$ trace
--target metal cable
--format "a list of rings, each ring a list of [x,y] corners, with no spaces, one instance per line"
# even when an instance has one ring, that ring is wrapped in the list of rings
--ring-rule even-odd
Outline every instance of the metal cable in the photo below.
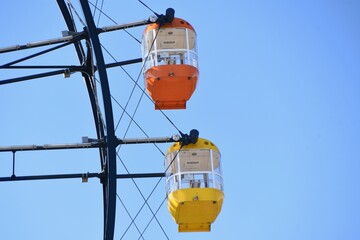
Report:
[[[150,7],[140,0],[137,1],[139,2],[153,13],[156,15],[159,15],[154,11],[150,8]]]
[[[129,225],[124,233],[120,239],[123,239],[126,233],[134,222],[135,220],[138,216],[154,192],[159,185],[163,178],[162,176],[155,185],[149,195],[146,199],[145,201],[138,211],[133,219],[133,220]],[[166,173],[169,167],[175,160],[177,156],[181,150],[183,146],[182,144],[180,148],[178,151],[177,151],[174,157],[170,163],[169,165],[164,172],[165,173]],[[169,239],[167,235],[166,234],[167,239]],[[152,220],[151,218],[150,223]],[[144,232],[143,230],[142,235]]]
[[[143,235],[151,223],[154,217],[152,217],[144,229],[141,233],[141,236],[137,239],[140,240],[138,239],[143,238]],[[166,196],[161,203],[157,209],[155,213],[155,216],[161,208],[164,203],[167,199],[167,196]]]
[[[76,10],[71,3],[71,1],[69,0],[67,0],[68,5],[71,12],[73,11],[78,18],[78,19],[83,26],[86,27],[86,25],[80,16],[77,12]]]
[[[135,220],[138,215],[146,204],[153,216],[152,218],[155,218],[159,226],[162,230],[165,236],[169,239],[164,229],[159,221],[155,215],[155,214],[149,204],[148,201],[149,198],[155,190],[158,185],[160,181],[156,184],[156,187],[154,187],[148,198],[145,198],[145,197],[138,185],[132,177],[131,179],[132,181],[135,186],[142,197],[144,201],[144,203],[141,208],[136,215],[123,235],[124,236],[129,228]],[[130,174],[129,170],[127,168],[123,162],[120,156],[117,153],[117,156],[122,164],[127,173]],[[160,180],[162,179],[161,177]]]
[[[117,192],[116,194],[118,199],[124,208],[126,212],[132,221],[133,221],[133,219],[130,213],[125,205],[118,194]],[[141,235],[139,238],[140,240],[140,237],[143,239],[142,234],[140,230],[136,224],[134,221],[134,223],[135,227],[140,235]]]
[[[89,5],[90,4],[96,9],[103,15],[106,17],[115,24],[118,25],[118,23],[113,19],[105,13],[102,10],[102,5],[100,10],[96,5],[95,5],[89,1]],[[125,29],[121,29],[125,32],[136,41],[141,44],[141,41],[138,39],[128,31]],[[99,17],[98,21],[100,20],[100,15]],[[98,23],[99,25],[99,22]]]
[[[142,98],[144,94],[155,106],[156,104],[146,92],[145,87],[141,87],[138,83],[142,73],[145,66],[145,63],[154,44],[156,39],[159,32],[159,28],[155,35],[155,37],[149,49],[149,52],[146,57],[142,64],[141,70],[140,71],[136,79],[136,81],[121,65],[120,67],[126,74],[134,83],[134,86],[128,98],[125,108],[126,109],[129,103],[135,89],[137,86],[142,92],[142,96],[141,94],[140,101]],[[162,114],[175,129],[180,133],[182,132],[179,129],[171,119],[167,116],[163,110],[159,107],[159,110]],[[102,47],[109,55],[116,63],[117,61],[113,55],[102,45]],[[123,116],[123,113],[122,113],[119,120],[117,124],[118,127],[118,125],[121,120]],[[128,123],[131,124],[131,123],[132,122]]]

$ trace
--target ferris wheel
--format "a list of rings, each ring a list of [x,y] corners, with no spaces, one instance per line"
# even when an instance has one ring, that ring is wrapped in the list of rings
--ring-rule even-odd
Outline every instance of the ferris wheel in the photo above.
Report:
[[[103,13],[100,6],[84,0],[80,0],[79,12],[70,1],[56,0],[57,5],[65,22],[67,30],[63,31],[61,37],[18,45],[0,48],[0,55],[15,53],[16,59],[0,63],[0,70],[8,72],[30,70],[34,73],[0,79],[0,87],[12,85],[16,92],[16,86],[24,83],[31,84],[32,80],[51,78],[55,76],[62,76],[66,79],[71,78],[73,74],[78,73],[82,76],[90,106],[96,136],[82,136],[81,143],[41,144],[28,144],[0,146],[0,153],[10,153],[11,168],[10,175],[0,176],[0,183],[24,181],[62,179],[81,179],[84,183],[93,178],[99,179],[102,187],[103,209],[103,240],[114,240],[117,215],[116,210],[118,204],[122,202],[117,191],[117,180],[122,179],[139,179],[158,178],[155,188],[165,179],[165,203],[180,232],[205,232],[211,230],[211,225],[216,219],[221,210],[224,197],[220,150],[213,142],[199,136],[199,131],[194,129],[184,134],[167,114],[165,110],[174,110],[186,112],[187,103],[196,89],[199,72],[196,32],[194,27],[186,20],[176,17],[174,9],[170,8],[162,15],[154,12],[154,16],[144,20],[102,27],[97,26],[95,11]],[[150,137],[134,118],[138,105],[132,114],[127,110],[129,102],[119,103],[114,96],[109,83],[109,68],[121,68],[128,75],[125,67],[134,64],[141,64],[141,70],[137,79],[130,77],[133,82],[133,88],[129,90],[131,96],[136,88],[140,92],[140,99],[145,98],[151,103],[151,110],[164,117],[178,132],[167,137]],[[85,150],[94,149],[100,161],[99,170],[93,172],[19,175],[17,171],[18,156],[19,152]],[[118,173],[119,153],[123,145],[151,144],[162,153],[164,161],[164,170],[159,172],[131,173],[120,158],[120,164],[123,165],[124,173]],[[120,30],[126,31],[133,28],[142,28],[141,45],[142,57],[125,60],[108,62],[104,57],[106,50],[99,36]],[[61,58],[57,51],[71,46],[78,60],[78,64],[43,64],[27,65],[27,61],[36,59],[48,54],[53,54],[52,58]],[[127,133],[131,124],[135,124],[145,137],[127,138]],[[120,120],[114,121],[124,115],[129,118],[129,125],[119,134]],[[172,143],[165,153],[158,147],[162,143]],[[141,229],[136,226],[139,236],[142,240],[148,225]],[[144,202],[140,210],[147,205],[152,192],[147,197],[140,192]],[[114,105],[122,109],[120,116],[114,116]],[[36,49],[29,56],[21,53],[30,49]],[[155,210],[149,207],[153,219],[157,220]],[[132,219],[130,226],[134,224],[137,213]],[[139,78],[144,79],[144,84],[139,83]],[[77,26],[80,22],[83,26],[82,30]]]

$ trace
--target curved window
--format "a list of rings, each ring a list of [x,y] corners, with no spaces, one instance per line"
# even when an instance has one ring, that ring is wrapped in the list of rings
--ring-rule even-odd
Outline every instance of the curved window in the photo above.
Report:
[[[198,59],[196,45],[196,34],[193,30],[185,28],[162,28],[159,30],[155,29],[147,31],[143,36],[142,45],[142,53],[144,65],[144,72],[150,68],[155,66],[170,65],[177,65],[184,64],[193,66],[198,68]]]
[[[221,163],[220,159],[221,157],[220,152],[209,149],[192,149],[190,150],[183,150],[178,153],[172,152],[166,155],[166,168],[167,166],[166,179],[167,193],[180,189],[191,188],[215,188],[223,191],[223,181],[221,173]]]

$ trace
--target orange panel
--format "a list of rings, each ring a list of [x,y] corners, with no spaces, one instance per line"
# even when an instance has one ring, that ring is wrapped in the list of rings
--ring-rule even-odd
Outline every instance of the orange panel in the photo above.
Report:
[[[199,74],[198,70],[194,67],[189,65],[165,65],[163,66],[159,66],[153,67],[146,71],[145,76],[145,85],[149,93],[153,100],[156,104],[155,109],[186,109],[186,101],[189,100],[194,91],[195,90]]]

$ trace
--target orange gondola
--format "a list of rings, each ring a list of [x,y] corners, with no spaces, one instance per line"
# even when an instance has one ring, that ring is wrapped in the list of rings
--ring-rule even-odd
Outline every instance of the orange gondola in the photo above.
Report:
[[[142,48],[144,67],[145,86],[151,97],[155,103],[155,109],[185,109],[187,100],[189,100],[196,88],[199,75],[198,66],[198,58],[196,46],[196,33],[194,29],[189,23],[182,19],[178,18],[174,18],[171,22],[165,24],[160,27],[159,23],[155,23],[148,25],[143,34]]]

